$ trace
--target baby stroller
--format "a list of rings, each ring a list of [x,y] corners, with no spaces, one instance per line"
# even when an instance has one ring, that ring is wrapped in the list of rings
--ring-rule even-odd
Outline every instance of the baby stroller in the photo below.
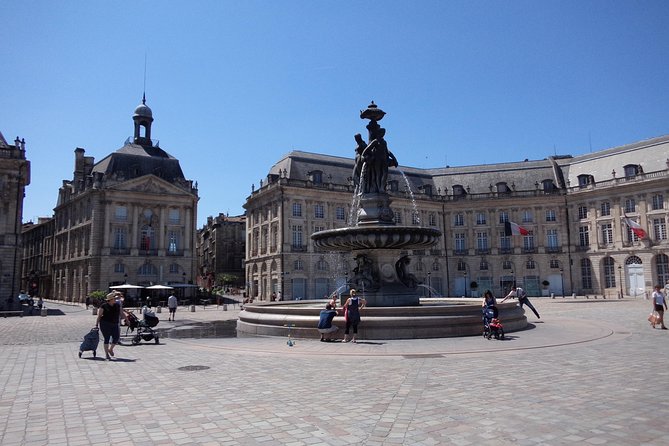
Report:
[[[99,328],[94,327],[84,336],[83,341],[80,345],[80,349],[78,353],[79,358],[81,358],[84,351],[92,351],[94,359],[96,356],[96,352],[99,342]]]
[[[127,326],[126,335],[130,332],[136,331],[133,336],[131,341],[133,345],[137,345],[143,340],[148,342],[149,341],[154,340],[156,344],[159,344],[159,334],[153,329],[159,322],[159,318],[154,315],[145,314],[143,320],[140,320],[133,312],[126,312]]]
[[[502,340],[505,338],[504,331],[502,324],[498,317],[498,309],[494,306],[483,308],[483,322],[484,326],[483,333],[483,337],[490,340],[494,335],[495,339]]]

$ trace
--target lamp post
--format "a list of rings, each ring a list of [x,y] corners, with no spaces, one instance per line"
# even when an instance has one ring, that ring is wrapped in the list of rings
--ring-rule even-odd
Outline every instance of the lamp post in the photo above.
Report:
[[[466,271],[463,272],[465,285],[465,297],[467,297],[468,293],[467,276],[468,276],[467,271]]]
[[[622,300],[623,296],[623,287],[622,270],[622,266],[620,265],[618,266],[620,285],[620,297]]]
[[[124,274],[124,284],[127,284],[127,280],[128,276],[127,274],[128,273]]]
[[[563,277],[564,272],[563,268],[560,268],[559,270],[561,277],[561,281],[562,295],[563,299],[565,297],[564,284],[564,275]]]
[[[428,279],[428,297],[431,298],[431,272],[429,272],[427,273]]]

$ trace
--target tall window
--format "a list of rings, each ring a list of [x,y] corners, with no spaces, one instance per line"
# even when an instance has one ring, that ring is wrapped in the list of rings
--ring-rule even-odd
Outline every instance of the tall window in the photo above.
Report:
[[[523,249],[527,251],[531,251],[535,249],[534,238],[533,234],[530,234],[523,236]]]
[[[581,274],[581,283],[583,289],[592,289],[592,268],[591,261],[586,258],[580,260]]]
[[[304,269],[303,262],[301,259],[298,259],[294,261],[294,270],[295,270],[299,271]]]
[[[480,212],[476,214],[476,224],[479,225],[485,225],[486,223],[486,214]]]
[[[547,247],[550,248],[558,248],[558,236],[557,229],[548,229],[547,232]]]
[[[613,244],[613,230],[611,222],[606,224],[602,224],[601,227],[602,243],[608,245]]]
[[[401,214],[399,211],[394,211],[394,222],[397,224],[401,224],[402,221]]]
[[[579,246],[584,247],[586,247],[590,245],[589,236],[589,227],[587,226],[582,226],[580,227],[579,228]]]
[[[417,212],[412,212],[412,224],[414,225],[418,225],[420,224],[420,220],[419,215]]]
[[[292,209],[292,213],[293,217],[301,217],[302,215],[302,207],[301,203],[293,203]]]
[[[656,260],[657,283],[663,284],[664,283],[666,284],[669,279],[669,257],[665,254],[658,254]]]
[[[314,228],[314,232],[320,232],[325,230],[325,227],[323,226],[315,226]]]
[[[652,196],[652,210],[655,210],[664,209],[664,198],[662,194],[657,194]]]
[[[143,276],[155,275],[157,274],[157,270],[155,266],[149,263],[145,263],[139,268],[138,275]]]
[[[328,266],[327,262],[323,259],[319,259],[316,264],[316,270],[319,271],[326,271],[328,270]]]
[[[343,207],[337,207],[336,210],[336,219],[339,220],[345,220],[345,208]]]
[[[125,272],[125,268],[123,263],[119,262],[114,265],[114,272],[117,273],[123,273]]]
[[[174,263],[173,263],[169,265],[169,273],[174,274],[175,274],[179,273],[180,269],[178,264]]]
[[[460,213],[454,215],[454,226],[464,226],[464,215]]]
[[[317,218],[321,219],[324,218],[324,205],[322,204],[316,204],[314,208],[314,217]]]
[[[601,216],[610,216],[611,212],[610,211],[610,202],[606,201],[605,201],[600,204],[601,211]]]
[[[654,236],[655,240],[667,240],[667,232],[666,223],[664,218],[657,218],[652,220],[653,224],[653,228]]]
[[[429,213],[428,218],[428,220],[429,226],[436,226],[436,217],[435,213]]]
[[[154,231],[152,227],[147,225],[148,226],[143,226],[140,232],[140,250],[145,250],[143,251],[155,249],[156,243],[155,237],[154,235]]]
[[[127,221],[127,207],[125,206],[116,206],[115,211],[115,219],[119,221]]]
[[[536,269],[536,262],[533,260],[532,259],[528,259],[526,263],[526,269]]]
[[[625,225],[624,226],[626,229],[626,239],[628,243],[632,243],[637,242],[639,241],[639,237],[635,234],[629,226]]]
[[[522,221],[524,223],[528,223],[533,222],[533,214],[531,211],[527,210],[525,210],[524,212],[523,210]]]
[[[457,233],[454,235],[455,239],[455,251],[458,252],[463,252],[466,250],[465,235],[464,233]]]
[[[126,247],[126,232],[125,228],[115,228],[114,233],[114,249],[125,249]]]
[[[302,226],[300,225],[293,225],[292,230],[292,246],[295,247],[302,247]]]
[[[551,269],[556,269],[560,268],[560,264],[559,260],[555,259],[551,259],[549,264]]]
[[[168,252],[172,253],[176,253],[178,251],[179,239],[178,232],[176,231],[168,231]]]
[[[501,231],[500,234],[500,246],[499,246],[502,251],[507,251],[511,249],[511,237],[506,235],[504,231]]]
[[[555,222],[556,220],[556,213],[554,209],[550,209],[546,210],[546,221],[549,222]]]
[[[459,260],[457,264],[457,270],[460,271],[467,271],[467,265],[464,261],[460,260]]]
[[[616,288],[615,267],[615,260],[611,257],[605,257],[603,260],[604,274],[605,288]]]
[[[624,205],[624,211],[627,213],[632,213],[636,212],[636,206],[635,199],[631,198],[629,198],[625,200]]]
[[[499,223],[505,223],[509,221],[509,219],[508,212],[504,211],[501,211],[499,214]]]
[[[178,224],[181,222],[180,215],[180,210],[175,208],[170,208],[169,211],[168,219],[170,224]]]
[[[578,217],[580,220],[587,219],[588,217],[588,210],[586,206],[579,206],[578,209]]]
[[[486,271],[489,269],[489,265],[487,261],[483,260],[481,260],[479,266],[479,270]]]
[[[489,249],[487,232],[483,231],[481,232],[477,232],[476,234],[477,246],[477,250],[482,251],[486,251]]]

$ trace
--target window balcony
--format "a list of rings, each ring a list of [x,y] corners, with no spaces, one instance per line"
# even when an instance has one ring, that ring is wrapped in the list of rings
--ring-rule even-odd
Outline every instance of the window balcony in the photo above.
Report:
[[[503,248],[499,248],[499,253],[502,254],[513,254],[514,250],[513,248],[509,247],[501,247]]]
[[[291,245],[291,252],[306,252],[307,250],[307,246],[305,245]]]
[[[558,246],[549,246],[545,248],[545,252],[548,253],[560,253],[562,252],[562,248]]]
[[[175,250],[171,251],[169,249],[166,253],[167,256],[182,256],[184,255],[184,251],[182,250]]]
[[[130,249],[128,248],[113,248],[110,250],[110,254],[113,255],[129,255],[130,253]]]
[[[590,250],[591,249],[589,245],[586,245],[582,246],[576,246],[575,249],[578,252],[585,252]]]
[[[535,247],[523,247],[523,248],[522,252],[527,254],[530,253],[535,253],[537,252],[537,248]]]
[[[156,249],[140,249],[138,254],[140,255],[138,256],[157,256],[158,252],[158,250]]]
[[[490,250],[489,248],[486,248],[482,249],[476,249],[476,254],[479,255],[486,255],[490,254]]]
[[[468,255],[468,250],[466,249],[455,249],[454,251],[454,255]]]
[[[430,255],[437,256],[441,256],[441,250],[439,249],[430,249]]]

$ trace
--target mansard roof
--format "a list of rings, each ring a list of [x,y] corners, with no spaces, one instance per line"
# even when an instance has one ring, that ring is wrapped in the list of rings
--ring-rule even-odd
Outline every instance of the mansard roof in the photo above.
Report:
[[[110,154],[97,163],[93,168],[93,173],[100,172],[106,175],[119,175],[127,179],[152,174],[170,182],[185,179],[178,160],[159,147],[150,146],[128,143],[116,151]]]

